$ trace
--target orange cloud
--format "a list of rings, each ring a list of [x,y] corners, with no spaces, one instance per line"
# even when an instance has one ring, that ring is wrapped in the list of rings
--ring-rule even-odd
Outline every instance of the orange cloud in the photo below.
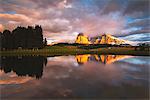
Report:
[[[24,15],[20,14],[0,14],[0,18],[1,18],[5,20],[11,20],[21,22],[19,21],[31,22],[32,20],[32,19]]]
[[[4,27],[1,23],[0,25],[0,31],[1,33],[4,29]]]

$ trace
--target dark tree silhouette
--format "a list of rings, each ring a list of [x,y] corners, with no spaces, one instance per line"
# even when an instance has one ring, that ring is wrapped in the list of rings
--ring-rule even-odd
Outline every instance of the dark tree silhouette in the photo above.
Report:
[[[24,27],[18,27],[12,31],[13,44],[13,48],[16,49],[20,47],[23,48],[27,48],[26,43],[27,43],[26,39],[27,41],[27,33],[26,35],[27,31],[26,33],[27,29]]]
[[[1,50],[14,49],[22,48],[25,49],[42,48],[45,46],[46,41],[43,41],[43,34],[42,27],[38,25],[34,26],[36,27],[28,26],[28,28],[22,27],[20,27],[20,26],[15,29],[11,32],[8,30],[4,30],[3,33],[0,33],[1,44],[0,47],[1,45]]]
[[[45,38],[43,42],[44,44],[42,45],[46,46],[47,44],[47,39]]]
[[[2,50],[2,42],[3,36],[2,32],[0,32],[0,50]]]
[[[2,36],[2,41],[3,45],[2,43],[3,48],[7,49],[11,49],[12,47],[12,39],[11,32],[8,30],[4,30]]]
[[[35,37],[34,35],[35,39],[35,45],[36,43],[35,47],[37,47],[42,48],[43,46],[43,37],[42,30],[41,26],[37,26],[39,25],[35,26],[34,32],[35,31],[34,33]]]

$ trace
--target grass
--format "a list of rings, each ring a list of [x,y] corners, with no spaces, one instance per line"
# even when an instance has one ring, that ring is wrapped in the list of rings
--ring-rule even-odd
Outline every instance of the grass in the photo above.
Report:
[[[38,55],[44,56],[48,56],[65,55],[70,55],[87,54],[98,54],[100,55],[102,54],[111,55],[109,54],[114,55],[127,55],[144,56],[149,56],[150,54],[149,50],[144,50],[146,51],[139,50],[135,51],[135,47],[107,47],[92,49],[85,49],[79,48],[76,46],[48,46],[42,49],[28,49],[16,50],[4,51],[0,51],[0,55],[3,56],[40,56]]]

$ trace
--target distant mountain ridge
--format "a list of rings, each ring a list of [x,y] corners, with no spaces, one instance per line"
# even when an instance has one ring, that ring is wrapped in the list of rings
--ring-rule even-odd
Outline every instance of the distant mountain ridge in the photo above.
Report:
[[[116,45],[125,44],[131,44],[134,42],[126,40],[115,37],[109,34],[104,34],[100,36],[90,38],[86,36],[82,33],[79,33],[79,34],[76,39],[75,43],[84,44],[118,44]]]

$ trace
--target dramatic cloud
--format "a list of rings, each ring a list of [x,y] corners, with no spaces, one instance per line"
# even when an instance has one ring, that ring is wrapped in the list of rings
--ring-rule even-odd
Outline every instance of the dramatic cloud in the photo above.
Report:
[[[121,37],[121,38],[132,41],[141,41],[139,42],[144,41],[149,41],[150,39],[150,33],[144,34],[145,33],[141,33],[139,34],[135,34],[127,36]]]
[[[125,20],[119,15],[117,15],[117,13],[113,15],[112,14],[106,15],[101,15],[100,17],[94,16],[85,17],[84,19],[78,22],[76,27],[81,26],[78,29],[81,31],[86,32],[84,33],[88,33],[86,34],[92,36],[99,35],[105,33],[114,34],[118,34],[122,31],[119,31],[122,29],[125,22]]]
[[[106,14],[113,12],[120,11],[122,11],[123,10],[125,5],[121,5],[125,3],[125,1],[117,0],[110,0],[106,5],[104,8],[103,12],[101,13]]]
[[[131,27],[145,27],[150,26],[150,18],[147,18],[143,19],[139,19],[135,20],[132,22],[128,24],[128,28]]]
[[[44,32],[44,36],[48,38],[49,41],[58,41],[56,42],[63,41],[74,41],[74,37],[77,36],[73,33],[83,32],[87,35],[90,36],[94,36],[106,33],[112,34],[116,36],[125,36],[133,34],[146,33],[150,33],[149,28],[149,20],[150,22],[149,15],[149,0],[95,0],[0,0],[0,30],[7,29],[11,29],[11,30],[19,25],[23,26],[39,24],[42,25]]]
[[[70,22],[68,20],[62,19],[54,19],[52,20],[41,20],[36,24],[39,24],[43,26],[46,32],[47,31],[54,33],[57,33],[67,31],[73,28],[70,26]]]
[[[136,13],[142,12],[140,13],[143,15],[139,15],[137,14],[138,17],[144,15],[149,15],[149,7],[150,1],[148,0],[130,0],[128,3],[128,5],[124,12],[124,14],[126,14],[130,15],[128,14],[133,15]],[[136,16],[135,15],[135,17],[136,17]]]

